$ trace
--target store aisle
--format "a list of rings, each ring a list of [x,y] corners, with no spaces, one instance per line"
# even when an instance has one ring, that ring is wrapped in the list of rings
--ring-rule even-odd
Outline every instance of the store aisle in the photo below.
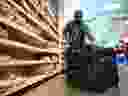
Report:
[[[104,94],[89,93],[85,92],[80,92],[80,89],[78,88],[72,88],[68,87],[66,82],[64,80],[63,76],[61,75],[62,76],[58,76],[54,78],[43,84],[42,84],[39,86],[30,90],[23,95],[18,95],[21,96],[119,96],[120,92],[119,94],[119,89],[113,89],[111,92],[111,89],[108,93]]]

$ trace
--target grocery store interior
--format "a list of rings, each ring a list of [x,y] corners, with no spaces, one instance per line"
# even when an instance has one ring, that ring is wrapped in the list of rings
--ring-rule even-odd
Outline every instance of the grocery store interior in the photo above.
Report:
[[[93,18],[97,18],[90,22],[86,22],[90,29],[91,29],[91,33],[97,40],[95,44],[98,44],[104,47],[115,47],[116,44],[119,44],[119,40],[124,40],[127,44],[128,40],[127,38],[128,28],[127,0],[92,0],[74,0],[58,0],[42,0],[27,0],[30,2],[26,2],[26,0],[21,0],[17,1],[13,0],[1,0],[0,3],[0,47],[0,75],[1,73],[0,82],[0,96],[6,96],[10,94],[14,94],[11,96],[42,96],[42,94],[45,96],[79,96],[79,94],[82,96],[88,96],[88,93],[84,93],[80,93],[80,90],[67,88],[66,84],[64,82],[64,76],[63,72],[65,60],[64,62],[63,57],[63,50],[64,52],[62,41],[63,43],[63,29],[70,20],[73,20],[73,15],[76,9],[81,9],[84,13],[84,20],[89,20]],[[128,86],[127,85],[128,78],[127,69],[127,65],[122,64],[118,64],[120,83],[120,89],[113,90],[103,95],[97,94],[99,96],[112,96],[110,95],[116,96],[120,95],[125,96],[127,93]],[[109,42],[106,44],[102,44],[102,41]],[[90,93],[91,96],[96,95]]]

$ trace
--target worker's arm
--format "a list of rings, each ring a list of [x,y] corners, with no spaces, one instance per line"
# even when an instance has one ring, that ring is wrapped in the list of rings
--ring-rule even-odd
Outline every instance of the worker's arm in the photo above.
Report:
[[[64,38],[67,42],[68,41],[70,40],[69,36],[71,31],[70,26],[70,24],[67,24],[64,29]]]
[[[90,32],[85,32],[89,40],[93,42],[94,40],[95,42],[95,39]]]

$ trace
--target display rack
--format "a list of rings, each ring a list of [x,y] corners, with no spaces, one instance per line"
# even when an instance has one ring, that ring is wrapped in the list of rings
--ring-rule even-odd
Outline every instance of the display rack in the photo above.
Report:
[[[39,82],[40,81],[46,81],[44,80],[55,76],[56,76],[56,75],[61,73],[61,71],[58,72],[54,71],[53,72],[47,73],[42,75],[30,77],[31,78],[24,78],[24,80],[21,80],[23,81],[16,84],[17,81],[15,81],[15,85],[13,85],[13,86],[8,88],[5,92],[1,93],[0,92],[0,96],[7,96],[15,93],[19,91],[24,89],[25,88],[29,86],[31,86]]]

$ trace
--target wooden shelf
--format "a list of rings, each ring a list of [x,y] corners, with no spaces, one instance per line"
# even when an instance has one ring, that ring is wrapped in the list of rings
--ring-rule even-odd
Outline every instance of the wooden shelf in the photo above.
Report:
[[[34,84],[47,78],[51,77],[56,74],[56,71],[52,71],[54,72],[44,74],[42,75],[29,78],[24,78],[24,83],[17,85],[19,86],[14,85],[12,88],[8,88],[8,89],[5,93],[1,94],[0,95],[2,96],[6,96],[14,93],[19,91],[20,90],[21,90],[29,86]]]
[[[4,67],[15,66],[27,66],[38,65],[51,63],[55,63],[58,61],[49,61],[49,62],[46,60],[8,60],[10,61],[6,61],[0,62],[0,67]]]

